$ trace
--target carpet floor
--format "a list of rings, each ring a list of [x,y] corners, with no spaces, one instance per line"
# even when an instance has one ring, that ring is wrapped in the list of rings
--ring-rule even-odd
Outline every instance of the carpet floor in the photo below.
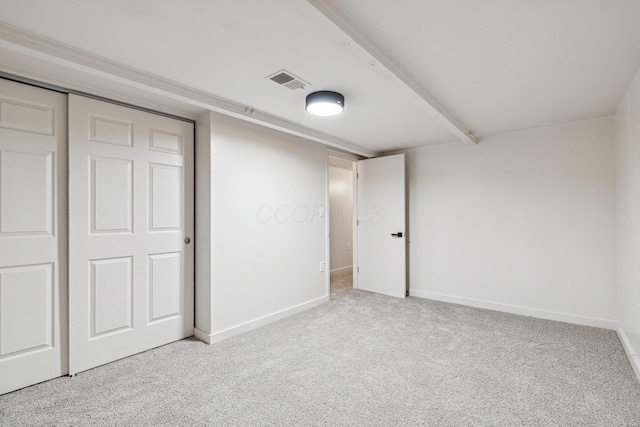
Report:
[[[63,377],[0,396],[0,426],[38,425],[131,425],[302,426],[306,425],[551,426],[640,426],[640,388],[615,332],[414,298],[401,300],[351,289],[348,273],[333,279],[331,302],[209,347],[190,338],[78,374],[74,378]]]

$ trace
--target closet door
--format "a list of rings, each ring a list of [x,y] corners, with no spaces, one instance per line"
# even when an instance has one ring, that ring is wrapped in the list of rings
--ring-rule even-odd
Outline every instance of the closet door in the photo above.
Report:
[[[193,190],[193,123],[186,122],[70,94],[69,101],[69,168],[70,246],[69,250],[70,280],[70,374],[74,374],[142,351],[193,335],[194,297]]]
[[[68,372],[67,344],[66,215],[66,186],[67,97],[63,94],[0,79],[0,394],[64,375]]]

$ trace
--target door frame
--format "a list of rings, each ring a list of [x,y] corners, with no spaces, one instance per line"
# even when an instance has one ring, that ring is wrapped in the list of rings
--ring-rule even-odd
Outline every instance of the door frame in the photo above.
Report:
[[[326,241],[327,289],[327,295],[330,295],[330,276],[331,272],[330,257],[330,217],[331,207],[329,193],[330,180],[329,173],[329,157],[336,157],[351,161],[352,163],[352,242],[351,250],[352,249],[353,288],[358,290],[357,281],[357,256],[358,252],[357,241],[357,219],[358,215],[357,206],[357,164],[358,160],[362,160],[364,157],[350,153],[327,148],[326,165],[326,202],[327,206],[326,225]]]

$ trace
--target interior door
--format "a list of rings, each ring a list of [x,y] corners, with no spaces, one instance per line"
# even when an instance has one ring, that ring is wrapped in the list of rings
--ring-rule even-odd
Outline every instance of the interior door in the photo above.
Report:
[[[69,331],[70,347],[69,370],[72,375],[93,367],[193,335],[194,297],[193,190],[193,123],[186,122],[70,94],[69,103],[69,168],[70,243],[69,254],[70,272]]]
[[[406,281],[405,178],[405,158],[403,153],[391,156],[361,160],[357,164],[357,285],[359,289],[402,298],[406,296],[407,287]]]
[[[66,180],[67,100],[66,95],[0,79],[0,394],[67,374],[67,348],[66,215]]]

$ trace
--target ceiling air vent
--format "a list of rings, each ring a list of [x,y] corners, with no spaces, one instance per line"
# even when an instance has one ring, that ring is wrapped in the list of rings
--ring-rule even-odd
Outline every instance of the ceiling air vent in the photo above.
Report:
[[[266,77],[275,82],[292,90],[302,89],[310,85],[310,84],[295,76],[286,70],[282,70],[272,75]]]

